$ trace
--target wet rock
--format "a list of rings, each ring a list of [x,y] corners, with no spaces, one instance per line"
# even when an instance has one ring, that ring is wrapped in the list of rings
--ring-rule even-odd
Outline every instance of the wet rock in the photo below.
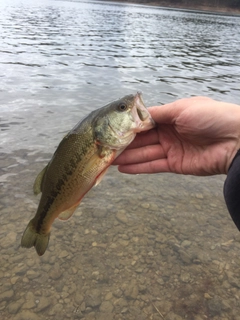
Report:
[[[7,290],[1,293],[0,294],[0,302],[4,301],[8,301],[13,297],[14,293],[14,291],[12,290]]]
[[[163,314],[165,314],[171,311],[173,307],[171,302],[166,300],[162,300],[164,301],[158,301],[154,302],[155,308],[156,308]]]
[[[183,250],[179,250],[179,255],[182,261],[186,264],[190,264],[192,262],[192,258],[187,252]]]
[[[121,298],[120,298],[116,300],[115,299],[114,304],[115,306],[124,307],[128,306],[128,304],[126,300],[127,299]]]
[[[75,299],[74,297],[75,302],[77,305],[81,305],[84,299],[83,295],[78,292],[75,294]]]
[[[104,301],[101,303],[100,310],[100,311],[106,313],[110,313],[112,312],[114,308],[112,303],[109,301]]]
[[[35,311],[40,312],[48,308],[51,304],[51,299],[50,299],[46,297],[41,297],[39,300],[39,302],[37,306],[37,310]]]
[[[225,301],[221,301],[222,309],[223,311],[228,312],[232,309],[231,308],[230,304],[227,304],[229,303]]]
[[[118,242],[121,246],[126,247],[129,245],[129,241],[127,240],[121,239],[120,238]]]
[[[87,293],[85,300],[86,306],[87,307],[96,307],[100,305],[101,303],[101,294],[99,290],[95,289],[92,290]]]
[[[84,301],[83,301],[80,306],[80,311],[84,312],[86,309],[86,305]]]
[[[181,281],[186,283],[190,281],[191,278],[189,273],[183,272],[182,272],[180,276]]]
[[[28,310],[24,310],[13,319],[15,320],[42,320],[42,317],[39,315],[38,315],[35,313]]]
[[[9,304],[8,308],[8,312],[11,314],[17,314],[20,309],[22,306],[24,302],[24,300],[23,299],[19,299],[19,300],[13,302]]]
[[[155,237],[156,235],[155,241],[158,243],[165,243],[167,239],[165,235],[159,232],[155,232]]]
[[[182,247],[187,248],[191,246],[192,242],[188,240],[184,240],[181,244]]]
[[[125,210],[122,210],[118,211],[116,215],[116,219],[120,222],[124,224],[127,224],[128,222],[128,220]]]
[[[111,292],[108,292],[105,297],[106,302],[107,301],[112,299],[113,295]]]
[[[66,258],[69,254],[69,252],[65,250],[64,250],[60,252],[59,257],[60,258]]]
[[[34,294],[31,292],[27,292],[26,296],[26,300],[23,306],[23,309],[31,309],[35,307],[36,305],[36,300]]]
[[[118,298],[120,298],[121,297],[123,293],[121,289],[117,288],[119,289],[116,289],[113,293],[114,296]]]
[[[12,285],[16,284],[17,280],[18,282],[19,277],[17,276],[13,276],[10,280],[10,281]]]
[[[32,280],[39,277],[39,273],[32,270],[28,270],[26,274],[26,275],[28,279]]]
[[[96,316],[95,312],[91,312],[85,315],[85,320],[97,320],[96,317]]]
[[[51,309],[48,314],[51,316],[55,316],[57,314],[61,313],[63,309],[63,305],[59,303],[55,305],[51,308]]]
[[[124,294],[127,299],[137,299],[137,297],[139,293],[138,286],[134,283],[130,283],[129,287],[124,291]]]
[[[237,276],[236,278],[233,274],[228,274],[228,280],[231,285],[235,287],[240,288],[240,280]]]
[[[60,279],[62,275],[62,271],[59,265],[57,263],[51,270],[50,268],[49,277],[54,280]]]
[[[100,320],[113,320],[114,314],[112,313],[108,313],[102,312],[104,313],[98,313],[97,316],[97,318],[95,319]]]
[[[81,311],[77,311],[76,313],[75,311],[74,318],[75,319],[85,319],[85,318]]]
[[[142,202],[141,207],[147,209],[150,207],[150,204],[148,203],[143,203]]]
[[[222,308],[221,300],[217,297],[212,298],[214,299],[208,300],[208,307],[209,311],[212,316],[216,316],[220,314],[221,314]]]
[[[28,269],[26,265],[22,264],[20,265],[19,265],[16,271],[16,275],[22,276],[25,275]]]

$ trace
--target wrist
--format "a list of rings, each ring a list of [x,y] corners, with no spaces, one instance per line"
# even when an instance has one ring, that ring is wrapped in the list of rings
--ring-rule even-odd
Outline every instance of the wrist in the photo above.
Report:
[[[229,104],[229,113],[231,114],[232,122],[230,123],[226,123],[226,126],[230,125],[231,129],[230,140],[231,141],[229,150],[228,151],[228,157],[227,155],[228,161],[227,159],[226,173],[228,172],[234,160],[240,149],[240,106],[238,105],[233,104]]]

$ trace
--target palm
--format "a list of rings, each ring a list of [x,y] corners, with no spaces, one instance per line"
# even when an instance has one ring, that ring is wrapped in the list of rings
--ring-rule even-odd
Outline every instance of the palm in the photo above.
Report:
[[[209,144],[210,138],[206,144],[205,138],[197,138],[193,135],[181,134],[181,130],[177,131],[170,124],[157,128],[159,140],[159,147],[162,148],[163,154],[165,155],[165,159],[160,159],[154,164],[156,165],[155,172],[163,171],[185,174],[199,175],[203,176],[204,175],[219,174],[224,170],[222,161],[221,161],[224,149],[223,148],[224,143],[219,141],[212,141]],[[153,161],[152,165],[154,165]]]
[[[177,102],[171,104],[159,107],[152,107],[149,110],[157,124],[156,128],[138,135],[132,143],[114,163],[119,165],[119,171],[129,173],[145,173],[168,172],[197,175],[211,175],[215,174],[226,173],[233,157],[239,147],[239,106],[221,103],[215,101],[207,98],[198,97],[176,101]]]

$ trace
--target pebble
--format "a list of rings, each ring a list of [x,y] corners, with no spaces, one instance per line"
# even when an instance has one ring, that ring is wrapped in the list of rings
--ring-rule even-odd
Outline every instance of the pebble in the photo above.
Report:
[[[181,244],[182,247],[187,248],[191,246],[192,242],[188,240],[184,240]]]
[[[109,292],[106,294],[104,299],[107,301],[112,299],[113,295],[111,292]]]
[[[139,293],[138,286],[134,283],[130,283],[126,290],[124,292],[125,297],[128,299],[137,299]]]
[[[82,301],[83,303],[84,297],[81,293],[77,292],[76,293],[74,297],[75,302],[77,305],[81,305]]]
[[[24,310],[20,312],[14,319],[15,320],[43,320],[43,318],[39,315],[31,311],[27,310]]]
[[[187,264],[191,264],[192,261],[192,257],[184,250],[179,250],[179,255],[183,263]]]
[[[112,303],[109,301],[103,301],[100,306],[100,311],[106,313],[110,313],[112,312],[114,307]]]
[[[35,271],[31,270],[28,270],[26,274],[27,278],[31,280],[35,279],[39,277],[39,273]]]
[[[129,305],[128,304],[126,300],[127,299],[121,298],[120,298],[114,301],[114,303],[115,306],[125,307]]]
[[[120,246],[127,247],[129,245],[129,241],[127,240],[119,239],[118,242],[120,245]]]
[[[4,301],[8,301],[13,297],[14,293],[14,291],[12,290],[7,290],[1,293],[0,294],[0,302]]]
[[[94,290],[89,290],[85,298],[85,301],[86,307],[96,307],[100,305],[101,303],[101,294],[99,290],[97,289],[92,289]]]
[[[186,283],[190,281],[191,277],[189,273],[183,272],[182,272],[180,276],[181,281]]]
[[[11,302],[8,307],[8,312],[11,314],[17,314],[20,309],[22,306],[24,302],[24,299],[20,299],[14,302]]]
[[[214,299],[208,300],[207,305],[208,303],[208,308],[210,312],[211,315],[214,316],[221,314],[222,308],[222,306],[221,299],[217,297],[212,298]]]
[[[57,280],[61,278],[63,273],[59,265],[57,264],[52,267],[54,268],[51,268],[49,273],[49,277],[54,280]]]
[[[69,254],[69,252],[65,250],[64,250],[60,252],[59,257],[60,258],[66,258]]]
[[[48,314],[51,316],[54,316],[58,314],[61,314],[63,310],[63,305],[59,303],[58,303],[54,305],[51,309]]]
[[[119,210],[116,215],[116,219],[120,222],[124,224],[127,224],[128,222],[128,220],[125,210]]]
[[[43,298],[42,296],[39,300],[39,304],[38,302],[37,307],[36,311],[38,312],[41,312],[48,308],[51,304],[51,299],[48,298],[43,296]]]
[[[31,292],[30,291],[26,293],[25,299],[25,303],[23,305],[23,309],[31,309],[35,307],[36,307],[36,300],[35,295]]]

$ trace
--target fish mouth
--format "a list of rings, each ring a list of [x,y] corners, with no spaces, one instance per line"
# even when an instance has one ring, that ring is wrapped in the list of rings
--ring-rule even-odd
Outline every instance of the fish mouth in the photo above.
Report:
[[[139,92],[138,91],[134,98],[134,107],[132,111],[134,120],[135,120],[137,126],[136,128],[136,132],[138,132],[148,130],[153,128],[154,126],[155,128],[155,123],[146,107],[145,106],[142,98],[142,94]]]
[[[145,117],[143,112],[141,112],[143,111],[137,108],[137,113],[141,121],[144,121],[146,119],[146,115]]]

